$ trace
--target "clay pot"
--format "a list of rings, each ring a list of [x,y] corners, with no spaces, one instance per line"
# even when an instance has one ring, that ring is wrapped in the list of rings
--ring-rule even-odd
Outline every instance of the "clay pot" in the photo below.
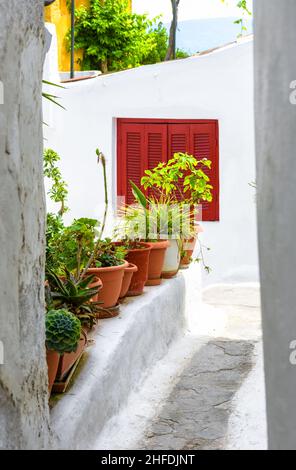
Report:
[[[54,382],[56,378],[57,372],[58,369],[60,356],[58,352],[51,350],[46,349],[46,356],[48,371],[48,386],[49,394],[51,393],[52,387]]]
[[[82,331],[79,343],[76,351],[71,353],[66,353],[60,356],[56,378],[57,381],[62,381],[80,356],[85,348],[86,348],[87,342],[87,336],[84,330],[82,330]]]
[[[204,231],[202,226],[198,224],[195,228],[195,231],[196,235],[190,239],[182,241],[182,250],[181,248],[182,254],[180,264],[180,268],[184,269],[188,268],[191,262],[191,259],[196,245],[198,234],[203,232]]]
[[[163,268],[166,251],[170,243],[166,240],[162,241],[158,241],[153,243],[150,243],[151,249],[149,261],[148,274],[148,281],[146,282],[146,286],[155,286],[161,284],[161,275]]]
[[[195,237],[188,240],[183,240],[182,253],[181,259],[180,262],[180,268],[186,268],[190,265],[192,256],[194,251],[197,239]]]
[[[180,262],[180,243],[178,240],[172,239],[173,240],[169,240],[169,246],[166,251],[165,256],[163,268],[162,272],[161,277],[165,279],[169,279],[173,277],[178,273]]]
[[[128,291],[127,296],[137,296],[142,294],[144,290],[145,285],[148,279],[148,274],[149,260],[151,249],[150,244],[142,242],[140,242],[136,245],[140,247],[129,250],[126,259],[129,263],[135,264],[138,268],[138,271],[133,275],[130,286]]]
[[[138,271],[138,267],[135,265],[131,263],[129,263],[127,267],[125,269],[124,274],[121,291],[120,294],[120,298],[124,298],[126,295],[129,289],[132,278],[135,272],[136,273]]]
[[[118,302],[121,291],[124,274],[124,272],[128,264],[125,260],[121,265],[117,266],[97,268],[91,268],[88,270],[88,274],[94,274],[102,280],[103,286],[99,292],[97,297],[97,301],[101,303],[101,307],[106,309],[114,307]]]

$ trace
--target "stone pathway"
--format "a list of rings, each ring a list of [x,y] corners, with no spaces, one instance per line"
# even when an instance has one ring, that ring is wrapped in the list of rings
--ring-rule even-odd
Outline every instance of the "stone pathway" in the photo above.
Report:
[[[194,450],[222,449],[237,450],[266,450],[267,442],[262,344],[259,285],[253,284],[212,286],[204,291],[202,299],[189,292],[189,302],[187,306],[189,325],[186,335],[171,346],[168,354],[152,370],[148,371],[146,379],[130,396],[126,407],[115,416],[98,439],[96,449]]]
[[[221,339],[210,342],[194,355],[189,365],[180,377],[179,381],[172,391],[159,415],[153,422],[139,448],[153,450],[197,450],[222,449],[226,445],[225,440],[230,412],[234,395],[251,369],[252,365],[252,356],[254,345],[246,341],[230,341]]]

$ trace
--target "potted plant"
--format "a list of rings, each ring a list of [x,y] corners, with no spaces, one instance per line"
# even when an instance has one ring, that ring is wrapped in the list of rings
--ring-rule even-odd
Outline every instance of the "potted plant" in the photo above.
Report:
[[[128,263],[128,265],[125,269],[124,274],[121,291],[120,294],[119,298],[122,299],[125,297],[126,297],[130,287],[132,279],[134,275],[138,270],[138,268],[135,264],[131,263]]]
[[[211,186],[209,178],[203,170],[207,168],[211,168],[211,161],[207,159],[198,160],[193,156],[186,153],[176,153],[171,160],[166,163],[161,163],[153,169],[145,171],[145,175],[141,180],[144,189],[152,191],[156,199],[163,197],[169,197],[172,205],[179,205],[181,212],[185,207],[190,213],[191,223],[189,233],[185,234],[186,230],[184,230],[180,238],[183,249],[181,247],[183,262],[181,258],[181,265],[187,265],[192,255],[198,234],[198,228],[196,229],[195,217],[199,210],[198,206],[204,202],[211,202],[213,197],[212,192],[213,187]],[[171,243],[172,260],[176,257],[177,249],[176,242]],[[167,251],[167,258],[171,254]],[[176,252],[173,257],[173,250]]]
[[[147,286],[154,286],[161,284],[161,275],[164,263],[165,256],[169,243],[166,239],[168,236],[162,225],[164,220],[163,216],[163,212],[166,206],[161,202],[146,198],[142,191],[132,182],[130,182],[135,199],[138,203],[138,206],[127,206],[123,213],[124,215],[124,230],[128,237],[137,235],[141,240],[150,244],[151,250],[149,258]],[[140,233],[138,234],[138,229],[141,229]]]
[[[79,318],[84,328],[91,329],[96,322],[98,309],[101,304],[98,300],[98,294],[102,287],[102,281],[94,275],[85,276],[77,282],[73,275],[67,270],[64,271],[62,276],[47,268],[46,273],[47,284],[46,291],[46,305],[48,310],[55,309],[59,309],[63,308],[68,310]]]
[[[52,310],[47,313],[45,318],[46,328],[46,337],[47,359],[48,369],[49,393],[50,393],[57,374],[60,358],[67,354],[75,353],[77,350],[81,335],[81,324],[78,318],[67,310],[62,309],[60,310]]]
[[[102,280],[103,286],[98,295],[98,300],[102,309],[109,309],[114,307],[117,305],[120,295],[125,271],[128,267],[128,263],[124,260],[125,250],[121,247],[116,247],[115,251],[110,239],[106,239],[105,241],[101,241],[97,244],[95,257],[91,265],[87,270],[87,274],[95,275]]]

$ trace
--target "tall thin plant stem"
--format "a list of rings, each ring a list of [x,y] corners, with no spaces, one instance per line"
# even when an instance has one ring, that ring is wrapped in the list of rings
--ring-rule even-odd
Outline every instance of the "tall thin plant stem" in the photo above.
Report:
[[[103,221],[98,239],[95,245],[94,250],[81,274],[80,273],[79,279],[83,278],[86,274],[88,270],[96,258],[98,251],[104,232],[106,224],[107,217],[108,211],[108,203],[109,205],[108,196],[107,180],[106,165],[106,159],[103,153],[98,149],[96,149],[96,153],[98,158],[98,165],[102,162],[103,171],[104,185],[104,189],[105,207]]]

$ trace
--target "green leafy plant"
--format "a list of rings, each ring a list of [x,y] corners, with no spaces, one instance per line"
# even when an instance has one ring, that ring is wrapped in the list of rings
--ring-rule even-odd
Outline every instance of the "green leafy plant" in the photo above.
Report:
[[[147,61],[162,59],[165,38],[164,27],[158,24],[158,17],[151,21],[146,15],[140,15],[129,11],[127,0],[103,0],[90,0],[89,7],[82,6],[76,10],[75,27],[75,49],[83,49],[83,60],[81,65],[83,69],[99,69],[103,72],[122,70],[141,65]],[[68,35],[68,43],[70,47],[70,32]]]
[[[94,263],[95,267],[107,267],[118,266],[122,264],[127,252],[124,247],[120,246],[113,246],[111,239],[107,239],[100,242],[96,258]]]
[[[250,5],[249,7],[250,3],[248,0],[240,0],[237,2],[237,6],[241,11],[243,16],[234,21],[234,24],[236,24],[240,26],[241,30],[239,35],[237,36],[243,36],[243,34],[247,31],[247,27],[245,25],[245,20],[244,22],[245,17],[249,17],[252,16],[251,8]],[[225,4],[225,0],[221,0],[223,4],[224,2]]]
[[[63,279],[51,270],[46,270],[46,276],[48,284],[46,291],[46,297],[47,309],[58,308],[65,308],[77,316],[82,323],[87,323],[90,328],[96,321],[96,315],[99,304],[98,302],[92,302],[91,299],[97,295],[100,288],[98,287],[91,287],[96,279],[96,277],[92,275],[86,277],[78,282],[73,277],[70,272],[65,270]]]
[[[191,205],[203,202],[211,202],[213,197],[212,192],[213,187],[210,183],[210,179],[202,169],[211,168],[211,161],[207,159],[198,160],[193,156],[186,153],[175,153],[172,159],[165,163],[161,163],[153,169],[145,171],[145,176],[140,180],[145,190],[150,189],[154,191],[155,197],[165,196],[169,196],[173,201]]]
[[[153,241],[170,238],[180,239],[185,238],[191,238],[193,235],[193,224],[189,221],[193,220],[193,211],[184,210],[182,204],[177,204],[168,196],[161,196],[158,199],[146,197],[144,193],[132,182],[130,182],[137,205],[130,205],[122,208],[120,212],[121,216],[121,228],[118,230],[123,234],[123,238],[135,240],[140,239],[146,241]]]
[[[188,209],[188,204],[185,208],[183,203],[176,203],[176,200],[162,194],[157,198],[147,198],[141,190],[131,180],[130,182],[135,199],[139,205],[136,206],[132,205],[128,206],[122,210],[123,231],[128,239],[136,237],[140,238],[144,238],[148,241],[152,241],[167,238],[176,238],[179,242],[179,246],[182,256],[183,245],[185,240],[189,240],[196,237],[195,210]],[[208,275],[212,269],[206,264],[204,250],[211,250],[200,242],[198,236],[197,241],[199,245],[199,252],[194,261],[202,264]],[[143,235],[143,226],[145,231]]]
[[[53,213],[48,213],[47,216],[46,241],[46,266],[52,269],[56,268],[57,269],[62,262],[61,255],[57,249],[57,243],[64,229],[63,214],[69,210],[66,204],[68,193],[67,185],[63,178],[60,170],[58,164],[60,160],[60,156],[53,149],[45,149],[43,156],[43,167],[44,175],[48,180],[50,184],[50,188],[48,192],[49,198],[55,203],[60,203],[60,208],[57,214]]]
[[[57,152],[51,149],[45,149],[43,156],[43,166],[44,176],[48,178],[51,184],[48,194],[53,202],[62,204],[58,215],[62,215],[69,210],[67,206],[66,207],[66,202],[68,194],[68,190],[67,185],[65,181],[62,176],[61,172],[58,165],[61,159]]]
[[[79,343],[81,332],[81,323],[77,317],[65,309],[59,310],[52,310],[47,313],[45,321],[46,323],[46,345],[48,349],[53,350],[61,354],[76,352]]]

